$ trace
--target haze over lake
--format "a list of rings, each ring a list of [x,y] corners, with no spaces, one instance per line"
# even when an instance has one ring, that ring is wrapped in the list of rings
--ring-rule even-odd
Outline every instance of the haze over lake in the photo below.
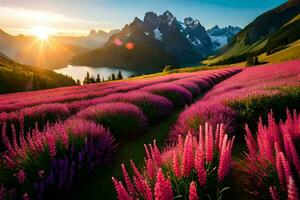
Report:
[[[116,75],[117,75],[120,69],[123,76],[123,78],[128,78],[132,76],[133,75],[144,74],[140,71],[128,70],[115,68],[111,68],[99,67],[98,68],[94,67],[84,66],[80,66],[68,65],[67,67],[58,69],[53,71],[61,74],[70,76],[75,80],[79,79],[82,82],[84,79],[87,73],[88,72],[96,78],[98,73],[99,75],[100,73],[101,80],[103,76],[105,80],[114,73]]]

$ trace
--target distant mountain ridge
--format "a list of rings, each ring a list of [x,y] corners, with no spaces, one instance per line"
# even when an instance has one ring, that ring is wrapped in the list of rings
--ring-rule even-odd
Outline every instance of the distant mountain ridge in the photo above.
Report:
[[[237,26],[234,27],[230,25],[226,27],[220,29],[218,25],[216,25],[210,29],[207,30],[207,32],[212,41],[214,48],[217,49],[222,47],[228,44],[234,36],[238,34],[238,33],[243,29]]]
[[[53,69],[61,67],[64,67],[69,64],[71,59],[74,55],[81,54],[90,50],[101,47],[108,39],[112,35],[118,32],[120,30],[114,30],[108,33],[100,30],[97,33],[94,29],[90,31],[89,35],[85,36],[51,36],[46,42],[38,41],[36,37],[20,35],[16,36],[11,35],[0,29],[0,51],[20,63],[35,66],[44,67],[49,69]]]
[[[210,37],[205,29],[198,20],[190,17],[185,18],[183,22],[178,20],[170,11],[167,11],[160,15],[153,12],[147,12],[142,20],[136,17],[130,24],[125,25],[123,29],[118,33],[112,35],[103,47],[80,55],[75,56],[72,60],[72,64],[77,65],[86,65],[100,67],[118,67],[131,69],[150,68],[160,69],[166,65],[176,65],[195,64],[205,57],[213,53],[214,47]],[[133,44],[134,48],[129,50],[125,48],[127,44]]]
[[[117,29],[115,29],[108,32],[101,30],[95,31],[97,30],[93,29],[91,30],[90,30],[89,34],[85,36],[55,36],[54,38],[60,42],[62,43],[69,44],[77,45],[85,48],[90,50],[98,48],[102,46],[112,35],[117,33],[121,30]]]

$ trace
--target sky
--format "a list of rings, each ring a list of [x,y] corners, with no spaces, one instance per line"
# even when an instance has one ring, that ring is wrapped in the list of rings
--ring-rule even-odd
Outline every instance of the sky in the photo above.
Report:
[[[37,27],[46,27],[51,34],[78,35],[85,35],[92,29],[109,31],[113,29],[120,29],[126,24],[130,23],[136,16],[142,19],[146,11],[153,11],[160,15],[167,10],[171,11],[177,18],[178,20],[182,20],[186,17],[190,17],[197,18],[206,29],[212,27],[217,24],[221,27],[229,25],[244,27],[256,17],[264,12],[285,2],[287,0],[0,0],[0,28],[14,35],[21,34],[31,34],[32,30]]]

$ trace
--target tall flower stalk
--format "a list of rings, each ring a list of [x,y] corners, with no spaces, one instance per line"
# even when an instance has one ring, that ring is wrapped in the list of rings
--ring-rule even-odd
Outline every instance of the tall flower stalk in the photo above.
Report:
[[[268,125],[263,124],[262,120],[259,121],[256,140],[247,126],[246,129],[246,135],[245,137],[248,150],[245,154],[244,169],[248,175],[251,193],[255,195],[259,195],[260,198],[277,200],[282,199],[298,199],[298,195],[297,182],[299,182],[300,174],[300,162],[298,153],[296,150],[295,142],[299,139],[300,133],[299,129],[300,119],[300,115],[296,115],[296,111],[292,114],[287,110],[287,120],[284,122],[276,123],[272,112],[269,113],[268,118]]]
[[[131,164],[134,174],[132,178],[129,177],[124,165],[122,165],[123,176],[125,181],[124,184],[113,177],[113,181],[118,195],[118,199],[134,199],[138,198],[151,199],[162,199],[184,198],[199,199],[206,196],[213,198],[221,198],[226,176],[229,174],[231,163],[231,154],[233,146],[234,138],[229,138],[227,134],[224,134],[224,130],[223,125],[217,127],[215,132],[212,126],[206,124],[204,128],[200,127],[198,135],[194,137],[190,132],[185,139],[179,136],[177,145],[166,148],[163,152],[159,151],[155,141],[151,144],[145,146],[146,157],[145,158],[145,165],[142,170],[138,170],[132,160]]]

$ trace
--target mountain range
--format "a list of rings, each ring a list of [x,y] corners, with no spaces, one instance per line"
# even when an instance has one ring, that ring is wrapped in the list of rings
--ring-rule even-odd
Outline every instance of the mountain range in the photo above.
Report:
[[[131,69],[150,68],[160,69],[166,65],[175,65],[175,66],[191,64],[197,64],[202,59],[213,53],[217,46],[226,45],[223,43],[213,43],[211,38],[208,33],[198,20],[190,17],[184,19],[184,21],[179,21],[170,11],[166,11],[161,15],[151,12],[146,13],[143,20],[136,17],[130,24],[125,25],[121,31],[111,36],[107,42],[100,48],[73,57],[72,64],[77,65],[84,65],[100,67],[114,67]],[[230,33],[223,30],[225,35],[219,34],[220,37],[225,37],[228,39]],[[126,48],[130,45],[130,49]],[[235,33],[233,30],[231,34]],[[211,32],[213,36],[213,30]]]
[[[40,41],[35,37],[22,35],[14,36],[7,33],[0,29],[0,51],[18,62],[28,65],[36,66],[51,69],[59,68],[64,67],[70,63],[71,58],[75,55],[83,53],[93,49],[101,47],[108,39],[112,35],[118,32],[120,30],[114,30],[108,33],[101,30],[98,31],[92,30],[90,32],[87,36],[80,36],[76,37],[70,36],[57,36],[49,37],[47,41]]]

